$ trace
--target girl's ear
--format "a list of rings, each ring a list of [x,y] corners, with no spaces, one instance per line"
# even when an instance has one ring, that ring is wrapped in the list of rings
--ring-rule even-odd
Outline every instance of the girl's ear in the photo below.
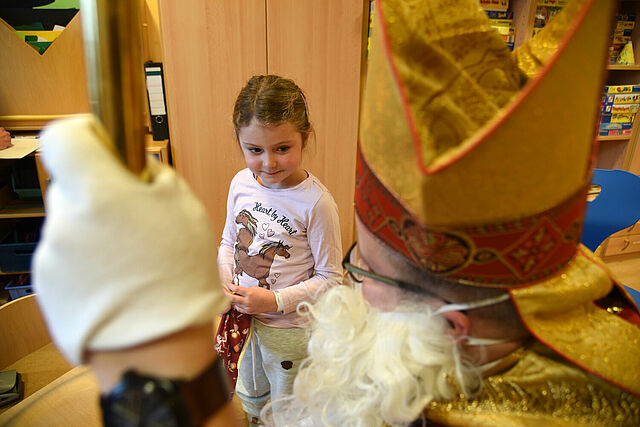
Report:
[[[465,313],[458,311],[444,312],[443,315],[449,322],[452,326],[452,329],[448,332],[452,337],[456,339],[469,336],[469,329],[470,323],[469,319]]]
[[[303,148],[305,148],[313,131],[313,127],[310,127],[306,134],[301,134],[302,136],[302,142]]]

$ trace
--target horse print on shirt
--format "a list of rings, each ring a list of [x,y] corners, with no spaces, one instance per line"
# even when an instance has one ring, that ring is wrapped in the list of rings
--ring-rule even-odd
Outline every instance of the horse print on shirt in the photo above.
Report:
[[[244,226],[238,232],[236,242],[236,248],[240,248],[242,250],[247,251],[253,240],[257,232],[257,220],[252,216],[250,212],[245,209],[243,209],[237,216],[235,220],[236,224],[241,224]]]
[[[234,252],[234,258],[235,264],[234,275],[239,276],[245,274],[258,280],[260,287],[271,289],[267,279],[270,274],[271,266],[274,260],[275,256],[280,256],[286,259],[290,257],[288,250],[292,247],[285,244],[281,240],[277,242],[268,242],[262,246],[258,254],[254,255],[249,255],[249,247],[255,238],[257,227],[257,220],[246,210],[242,210],[235,219],[236,224],[241,224],[244,226],[238,232]]]

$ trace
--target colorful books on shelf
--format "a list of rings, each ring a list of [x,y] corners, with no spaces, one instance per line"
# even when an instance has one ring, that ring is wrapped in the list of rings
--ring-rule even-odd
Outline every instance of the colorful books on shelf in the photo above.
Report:
[[[617,14],[609,50],[609,64],[615,64],[618,62],[620,54],[626,44],[631,42],[632,33],[635,25],[635,15],[629,14]],[[627,61],[620,62],[621,63],[628,65]]]
[[[513,50],[515,38],[515,28],[513,24],[513,12],[508,10],[485,10],[489,19],[490,26],[498,32],[508,46],[510,50]]]
[[[508,10],[509,6],[509,0],[480,0],[480,5],[486,10],[504,11]]]
[[[537,2],[537,6],[544,6],[557,7],[561,7],[559,8],[566,6],[568,2],[568,0],[538,0]]]
[[[634,93],[640,93],[640,85],[609,85],[605,87],[605,94],[613,94]]]
[[[567,0],[537,0],[536,5],[536,9],[533,33],[533,35],[537,34],[555,15],[561,11],[563,7],[567,5]]]
[[[599,130],[599,136],[630,136],[631,134],[635,117],[640,107],[640,85],[605,85],[601,108],[602,106]]]

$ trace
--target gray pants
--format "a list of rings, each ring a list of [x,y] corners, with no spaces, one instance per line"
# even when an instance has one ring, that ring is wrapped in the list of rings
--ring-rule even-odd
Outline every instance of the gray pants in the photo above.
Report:
[[[247,341],[243,356],[240,362],[239,372],[235,390],[242,403],[242,407],[250,419],[259,416],[261,409],[271,400],[275,400],[292,392],[293,383],[301,361],[307,356],[308,330],[304,328],[276,328],[265,326],[260,321],[252,320],[253,339]],[[277,412],[277,406],[272,409]]]

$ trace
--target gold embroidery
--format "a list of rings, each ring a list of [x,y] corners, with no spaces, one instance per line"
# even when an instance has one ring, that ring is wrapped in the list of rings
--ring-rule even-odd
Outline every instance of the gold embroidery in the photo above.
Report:
[[[482,426],[491,425],[588,425],[633,426],[640,425],[640,400],[628,393],[623,392],[611,385],[588,374],[574,366],[558,361],[554,361],[551,354],[545,355],[546,350],[539,344],[533,349],[528,350],[516,365],[503,374],[485,378],[484,388],[480,396],[474,399],[456,399],[450,402],[435,402],[430,405],[426,413],[427,417],[434,422],[449,425]]]
[[[560,20],[553,37],[547,37],[544,43],[527,47],[539,59],[552,59],[536,69],[538,76],[524,87],[523,75],[498,35],[488,27],[486,18],[474,0],[448,0],[430,1],[404,0],[375,3],[381,8],[372,37],[366,88],[363,97],[360,128],[361,150],[378,178],[421,222],[442,227],[526,216],[536,211],[553,207],[581,186],[588,166],[597,111],[593,104],[603,78],[602,68],[593,65],[593,51],[606,49],[608,28],[607,16],[614,6],[611,0],[589,1],[592,14],[586,15],[585,8],[573,7],[574,14]],[[568,91],[579,96],[559,98],[555,95]],[[572,18],[577,14],[586,19],[578,25]]]
[[[613,285],[600,266],[593,263],[591,259],[592,255],[585,251],[580,253],[568,269],[561,275],[539,284],[511,291],[512,298],[528,328],[541,340],[563,355],[591,372],[611,379],[622,386],[640,394],[640,328],[611,313],[596,306],[593,302],[606,296],[611,290]]]

